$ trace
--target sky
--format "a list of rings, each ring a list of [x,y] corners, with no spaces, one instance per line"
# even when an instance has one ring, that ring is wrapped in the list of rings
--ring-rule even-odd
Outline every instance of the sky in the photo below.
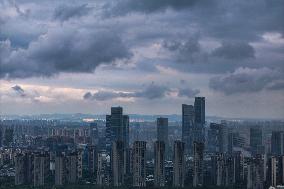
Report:
[[[181,114],[181,104],[193,104],[195,96],[206,96],[206,114],[214,116],[254,118],[284,118],[284,0],[134,0],[94,0],[90,1],[58,0],[0,0],[0,114],[80,113],[103,114],[110,113],[110,106],[123,106],[125,113],[150,114]]]

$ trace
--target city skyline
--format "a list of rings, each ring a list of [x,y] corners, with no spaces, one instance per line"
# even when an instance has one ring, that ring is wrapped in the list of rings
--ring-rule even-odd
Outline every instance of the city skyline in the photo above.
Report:
[[[28,0],[20,1],[0,0],[0,114],[86,113],[99,114],[107,114],[111,106],[123,106],[129,114],[180,114],[180,104],[193,104],[194,96],[206,96],[207,115],[224,117],[251,118],[283,118],[284,112],[284,82],[283,51],[284,44],[283,31],[283,1],[279,0],[225,1],[211,0],[183,0],[179,3],[174,0],[156,1],[146,0],[141,2],[136,0],[58,1],[42,1]]]

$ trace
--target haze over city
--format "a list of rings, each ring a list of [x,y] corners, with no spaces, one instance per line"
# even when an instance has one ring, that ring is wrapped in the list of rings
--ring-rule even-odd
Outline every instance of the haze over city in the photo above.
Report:
[[[0,189],[159,189],[284,189],[284,0],[62,0],[0,0]]]

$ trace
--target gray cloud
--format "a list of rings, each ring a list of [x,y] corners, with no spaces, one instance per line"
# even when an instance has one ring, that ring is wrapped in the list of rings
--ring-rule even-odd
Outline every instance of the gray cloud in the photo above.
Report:
[[[227,95],[243,93],[248,93],[257,92],[269,87],[273,86],[276,81],[282,80],[283,83],[283,73],[278,72],[278,71],[266,68],[253,69],[247,68],[238,68],[238,69],[231,73],[221,76],[215,77],[210,79],[209,86],[213,90],[221,92]]]
[[[14,85],[16,86],[11,87],[13,91],[15,91],[17,94],[18,95],[21,97],[26,97],[27,96],[24,90],[23,88],[22,90],[22,87],[18,85]]]
[[[111,4],[111,14],[126,14],[129,12],[139,12],[152,13],[150,12],[160,11],[164,10],[168,8],[172,8],[177,10],[184,9],[194,6],[195,4],[203,2],[203,0],[177,0],[179,1],[173,0],[142,0],[144,1],[136,0],[118,0]]]
[[[226,42],[222,44],[222,46],[216,49],[212,52],[212,55],[215,56],[227,59],[238,60],[246,59],[249,58],[253,58],[255,57],[255,53],[254,49],[250,44],[242,42]]]
[[[170,89],[165,86],[161,85],[157,85],[153,83],[149,84],[151,85],[146,86],[143,90],[135,92],[119,92],[103,91],[99,91],[95,93],[88,92],[84,94],[83,99],[88,100],[93,100],[102,101],[109,100],[117,98],[144,98],[152,100],[153,99],[164,98],[170,90]]]
[[[183,89],[179,89],[178,94],[179,97],[183,97],[192,98],[196,96],[196,95],[200,93],[200,90],[196,89],[186,88],[181,88]]]
[[[46,35],[42,36],[36,41],[31,43],[27,49],[12,49],[10,41],[5,41],[0,43],[1,52],[0,57],[0,63],[1,69],[0,74],[0,78],[23,78],[35,76],[51,76],[63,72],[72,72],[76,73],[83,72],[88,73],[93,72],[98,65],[103,64],[107,64],[115,62],[118,59],[125,59],[130,58],[131,54],[127,47],[123,43],[119,36],[108,30],[104,29],[98,30],[99,29],[89,30],[77,30],[72,27],[68,27],[64,28],[51,30]]]
[[[54,14],[54,19],[61,20],[59,21],[64,21],[68,20],[73,17],[80,17],[88,14],[92,8],[88,7],[87,4],[82,4],[84,5],[62,5],[56,8]]]

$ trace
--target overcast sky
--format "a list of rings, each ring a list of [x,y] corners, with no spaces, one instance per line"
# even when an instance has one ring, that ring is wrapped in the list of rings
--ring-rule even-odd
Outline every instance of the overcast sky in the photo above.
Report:
[[[41,1],[33,0],[0,0],[0,114],[77,113],[104,114],[110,112],[110,106],[123,106],[126,113],[152,114],[181,114],[181,103],[193,104],[194,96],[206,96],[206,114],[227,117],[284,118],[284,0],[94,0],[90,1],[52,0]]]

